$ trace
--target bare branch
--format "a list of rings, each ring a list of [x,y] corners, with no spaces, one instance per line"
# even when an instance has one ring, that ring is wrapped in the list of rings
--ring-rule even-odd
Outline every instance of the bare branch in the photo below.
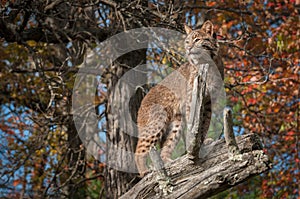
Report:
[[[224,139],[218,140],[208,145],[203,147],[203,149],[211,152],[201,159],[200,164],[194,164],[189,154],[183,156],[166,165],[166,169],[172,183],[173,188],[173,192],[163,198],[206,198],[238,184],[254,176],[262,173],[270,169],[272,166],[267,156],[264,152],[260,141],[255,134],[249,134],[237,137],[237,143],[242,153],[241,156],[242,160],[238,161],[232,160],[228,158],[227,147]],[[145,198],[160,198],[162,197],[157,180],[158,174],[157,172],[152,172],[144,177],[143,179],[130,190],[121,197],[122,199]]]
[[[239,154],[240,154],[240,152],[237,144],[236,141],[234,134],[233,127],[232,115],[232,111],[229,107],[225,107],[223,115],[224,117],[224,135],[225,139],[229,152],[229,156],[231,156],[233,157]]]
[[[252,15],[253,14],[249,11],[239,10],[231,8],[227,8],[215,6],[214,7],[208,6],[191,5],[190,5],[185,6],[190,9],[199,9],[214,10],[212,9],[226,11],[235,13],[240,14]]]

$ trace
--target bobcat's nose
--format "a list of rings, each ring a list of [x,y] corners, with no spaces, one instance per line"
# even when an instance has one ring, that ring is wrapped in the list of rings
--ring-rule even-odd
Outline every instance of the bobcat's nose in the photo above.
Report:
[[[185,49],[186,49],[186,53],[189,54],[190,54],[190,52],[192,48],[192,46],[186,46]]]

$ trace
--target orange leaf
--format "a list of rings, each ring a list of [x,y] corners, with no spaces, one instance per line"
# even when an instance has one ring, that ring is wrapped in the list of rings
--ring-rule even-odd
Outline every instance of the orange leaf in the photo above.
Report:
[[[212,7],[216,5],[218,3],[214,2],[208,2],[207,5],[208,6]]]
[[[21,182],[21,180],[19,179],[15,180],[14,179],[13,186],[16,186],[20,184]]]

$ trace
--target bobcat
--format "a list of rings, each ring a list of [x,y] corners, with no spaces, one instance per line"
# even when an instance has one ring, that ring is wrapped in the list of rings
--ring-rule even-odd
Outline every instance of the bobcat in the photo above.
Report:
[[[139,134],[135,155],[135,159],[138,170],[141,177],[144,176],[147,171],[146,160],[150,147],[159,143],[161,147],[161,157],[164,162],[172,161],[170,160],[171,154],[178,142],[182,131],[186,122],[189,119],[193,82],[197,74],[197,70],[196,66],[203,53],[206,53],[216,64],[223,80],[223,65],[218,54],[219,47],[213,29],[213,25],[210,21],[206,21],[200,29],[194,30],[187,26],[184,27],[187,34],[185,41],[185,50],[189,61],[181,66],[178,70],[173,72],[157,85],[151,89],[142,101],[141,105],[138,112],[138,117],[137,121]],[[201,128],[202,128],[204,133],[201,137],[201,141],[204,141],[210,123],[211,113],[211,102],[210,97],[204,97],[204,122]]]

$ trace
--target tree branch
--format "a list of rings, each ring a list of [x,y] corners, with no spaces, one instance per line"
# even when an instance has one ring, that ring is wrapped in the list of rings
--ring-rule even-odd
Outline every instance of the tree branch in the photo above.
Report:
[[[270,169],[271,165],[270,161],[264,152],[260,141],[255,134],[248,134],[237,137],[237,141],[241,154],[241,160],[239,161],[229,159],[228,154],[228,149],[225,142],[225,139],[218,140],[208,145],[203,147],[203,150],[209,152],[203,157],[201,159],[199,164],[195,164],[191,159],[191,155],[188,154],[178,158],[172,162],[166,165],[166,170],[170,179],[171,183],[173,187],[173,191],[164,198],[206,198],[238,184],[256,175],[258,175]],[[161,198],[162,194],[157,179],[159,174],[155,171],[146,176],[136,185],[121,197],[122,199],[131,198]]]
[[[99,2],[112,7],[115,8],[117,7],[117,3],[111,0],[99,0],[101,1]]]
[[[240,151],[236,142],[236,140],[234,134],[232,116],[232,112],[231,108],[227,107],[226,106],[223,113],[224,121],[224,134],[225,140],[227,145],[230,158],[239,158]]]
[[[103,29],[92,27],[81,27],[75,32],[74,30],[66,29],[62,31],[58,31],[54,32],[40,27],[27,29],[19,33],[17,31],[17,26],[9,23],[2,19],[0,19],[0,37],[4,37],[7,42],[18,42],[22,41],[25,42],[31,40],[38,42],[56,43],[58,44],[62,42],[66,43],[70,41],[71,38],[72,40],[79,39],[86,39],[84,40],[98,39],[100,42],[105,40],[108,36],[108,32]]]
[[[217,6],[212,6],[214,7],[209,6],[205,6],[193,5],[188,5],[185,7],[192,9],[201,9],[212,10],[212,9],[224,11],[231,12],[239,14],[253,15],[252,14],[250,11],[247,11],[239,9],[239,10],[231,8],[225,8]]]

